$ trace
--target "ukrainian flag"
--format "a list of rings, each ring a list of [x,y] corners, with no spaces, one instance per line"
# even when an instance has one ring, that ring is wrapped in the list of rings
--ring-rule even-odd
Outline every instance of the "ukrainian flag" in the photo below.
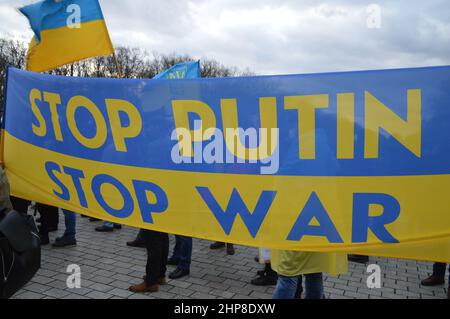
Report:
[[[115,53],[113,48],[98,0],[45,0],[19,9],[28,19],[35,35],[30,44],[27,55],[27,71],[42,72],[91,57],[109,55]]]

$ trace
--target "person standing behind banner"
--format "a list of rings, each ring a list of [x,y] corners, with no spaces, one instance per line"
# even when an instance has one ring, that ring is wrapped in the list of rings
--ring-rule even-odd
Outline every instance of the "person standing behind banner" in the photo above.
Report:
[[[159,292],[159,286],[166,284],[166,279],[167,263],[169,251],[169,239],[168,234],[150,230],[143,230],[143,234],[147,253],[146,274],[144,277],[144,281],[140,284],[134,285],[129,287],[129,290],[136,293],[155,292]]]
[[[174,248],[172,257],[168,261],[167,265],[173,265],[177,266],[173,272],[169,274],[169,279],[177,279],[181,278],[190,274],[190,268],[192,253],[193,241],[192,237],[176,235],[175,236],[176,243]]]
[[[49,244],[49,232],[57,231],[58,227],[59,219],[59,209],[56,207],[40,203],[36,203],[36,207],[40,214],[40,221],[39,234],[41,238],[41,245],[45,245]]]
[[[257,286],[272,286],[277,284],[278,277],[276,272],[272,269],[271,265],[270,254],[270,249],[260,248],[259,253],[257,258],[255,258],[258,262],[264,264],[264,269],[257,272],[258,277],[251,280],[251,284]]]
[[[433,267],[433,271],[432,275],[425,279],[421,281],[421,285],[426,286],[436,286],[445,284],[445,278],[446,266],[448,266],[444,263],[434,263]],[[450,265],[449,267],[449,279],[447,293],[447,298],[450,299]]]
[[[347,256],[343,254],[312,252],[305,252],[278,250],[272,250],[271,255],[272,269],[278,273],[278,280],[277,285],[273,294],[273,299],[295,299],[300,278],[303,274],[306,292],[305,299],[324,299],[323,278],[323,273],[329,273],[335,275],[348,272],[348,265]]]
[[[55,241],[52,246],[55,248],[59,248],[76,246],[77,245],[76,238],[76,214],[73,212],[66,210],[63,209],[63,211],[65,219],[65,231],[62,237],[59,237],[55,239]]]

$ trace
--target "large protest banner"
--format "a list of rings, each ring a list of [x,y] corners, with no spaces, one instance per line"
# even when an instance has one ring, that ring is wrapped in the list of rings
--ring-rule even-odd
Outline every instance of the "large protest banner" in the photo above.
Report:
[[[4,158],[12,191],[15,196],[50,204],[91,216],[133,226],[196,237],[268,248],[311,251],[339,251],[450,262],[450,67],[425,68],[303,75],[181,80],[135,80],[75,78],[44,75],[9,69],[7,83],[6,112],[4,124]]]

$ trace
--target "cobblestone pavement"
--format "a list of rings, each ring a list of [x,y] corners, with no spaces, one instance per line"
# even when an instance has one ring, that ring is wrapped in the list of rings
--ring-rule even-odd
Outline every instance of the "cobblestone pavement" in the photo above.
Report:
[[[125,243],[135,237],[137,230],[129,227],[110,233],[98,233],[93,230],[101,222],[89,222],[87,218],[77,218],[77,235],[78,245],[72,248],[62,249],[54,249],[49,246],[42,249],[42,267],[29,284],[16,294],[13,298],[24,299],[45,299],[49,298],[92,299],[120,298],[139,299],[183,299],[214,298],[237,299],[270,299],[274,287],[258,287],[250,285],[250,281],[261,267],[253,260],[257,252],[256,248],[237,246],[235,256],[227,256],[225,250],[211,251],[208,247],[210,242],[202,240],[194,240],[193,258],[190,276],[177,280],[169,280],[167,285],[161,286],[160,292],[152,294],[135,294],[128,291],[129,285],[142,281],[146,257],[145,249],[127,247]],[[360,264],[350,263],[348,273],[337,278],[329,277],[325,278],[325,290],[326,296],[333,299],[354,298],[360,299],[385,298],[394,299],[415,298],[446,298],[446,290],[448,284],[436,287],[422,287],[419,282],[431,272],[432,263],[380,258],[371,258],[371,262],[380,265],[382,272],[382,289],[368,289],[366,283],[367,278],[366,267]],[[81,289],[68,289],[66,282],[68,277],[67,268],[71,263],[81,266]],[[61,216],[60,232],[51,234],[51,241],[64,229]],[[171,249],[173,246],[173,236],[171,236]],[[169,265],[169,272],[174,268]]]

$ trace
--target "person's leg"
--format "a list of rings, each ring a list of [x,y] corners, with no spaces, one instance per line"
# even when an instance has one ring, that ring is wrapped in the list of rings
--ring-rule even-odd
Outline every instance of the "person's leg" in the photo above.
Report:
[[[30,205],[31,204],[30,201],[12,196],[10,196],[10,200],[12,204],[14,210],[22,214],[27,214],[28,212],[28,208]]]
[[[49,236],[49,232],[53,230],[55,230],[54,229],[51,224],[54,223],[54,216],[52,216],[52,212],[53,213],[51,209],[49,210],[47,205],[45,205],[37,203],[36,206],[40,214],[40,218],[39,235],[41,239],[41,245],[46,245],[50,243]]]
[[[226,251],[228,255],[234,255],[235,253],[234,245],[229,243],[227,243],[226,246]]]
[[[138,293],[151,292],[157,292],[159,289],[159,285],[163,282],[158,278],[160,275],[160,265],[158,262],[158,246],[161,246],[159,242],[158,233],[154,231],[146,230],[142,230],[143,234],[142,235],[145,243],[145,247],[147,250],[146,275],[144,277],[144,281],[140,284],[134,285],[129,287],[130,291]]]
[[[181,236],[177,236],[179,237],[180,245],[179,258],[179,262],[178,267],[184,270],[190,270],[191,259],[192,255],[192,250],[193,242],[192,237]]]
[[[294,299],[296,290],[297,288],[298,278],[297,276],[293,277],[287,277],[279,275],[278,276],[278,280],[277,285],[273,294],[273,299]]]
[[[323,299],[324,297],[323,282],[323,278],[322,273],[316,273],[314,274],[309,274],[305,275],[305,299]]]
[[[302,298],[303,290],[303,276],[299,276],[298,279],[297,289],[295,295],[295,299],[300,299]]]
[[[130,241],[126,243],[127,246],[134,247],[145,248],[145,240],[144,231],[141,229],[140,229],[136,237],[133,241]]]
[[[447,298],[450,299],[450,266],[449,264],[449,268],[448,270],[449,274],[448,283],[447,294]]]
[[[446,264],[444,263],[434,263],[433,268],[433,274],[438,277],[441,278],[445,278]]]
[[[46,230],[50,232],[55,231],[58,229],[59,217],[59,209],[56,207],[44,204],[38,203],[36,205],[39,212],[41,216],[41,222],[44,226]]]
[[[64,215],[65,219],[65,226],[66,228],[63,237],[67,238],[68,240],[75,241],[76,237],[76,214],[73,212],[67,210],[63,210]]]
[[[265,265],[264,270],[258,272],[259,277],[256,278],[251,280],[250,284],[257,286],[272,286],[277,284],[277,279],[278,277],[276,272],[271,268],[271,263],[266,261]]]
[[[168,263],[170,265],[178,265],[180,258],[182,242],[181,236],[175,235],[175,245],[173,249],[172,256],[169,258]]]
[[[445,283],[445,276],[446,264],[444,263],[434,263],[433,267],[433,271],[432,275],[425,279],[420,282],[424,286],[432,286],[441,285]]]
[[[178,261],[177,267],[169,276],[169,278],[174,279],[178,279],[183,277],[189,275],[190,271],[191,258],[192,254],[192,238],[184,236],[176,236],[176,238],[178,245],[177,253],[176,257]]]
[[[76,240],[76,214],[73,212],[67,210],[63,210],[65,222],[65,231],[62,237],[56,238],[55,243],[54,241],[53,247],[58,248],[73,246],[77,245]]]
[[[167,269],[167,264],[169,252],[169,235],[166,233],[160,233],[161,252],[160,265],[160,272],[158,278],[158,282],[161,284],[165,282],[166,273]]]
[[[158,284],[162,271],[161,266],[163,258],[164,252],[163,253],[164,247],[164,237],[158,232],[154,231],[150,231],[151,233],[149,239],[150,239],[147,244],[147,250],[149,255],[148,257],[149,261],[147,263],[147,267],[146,282],[149,286]]]

